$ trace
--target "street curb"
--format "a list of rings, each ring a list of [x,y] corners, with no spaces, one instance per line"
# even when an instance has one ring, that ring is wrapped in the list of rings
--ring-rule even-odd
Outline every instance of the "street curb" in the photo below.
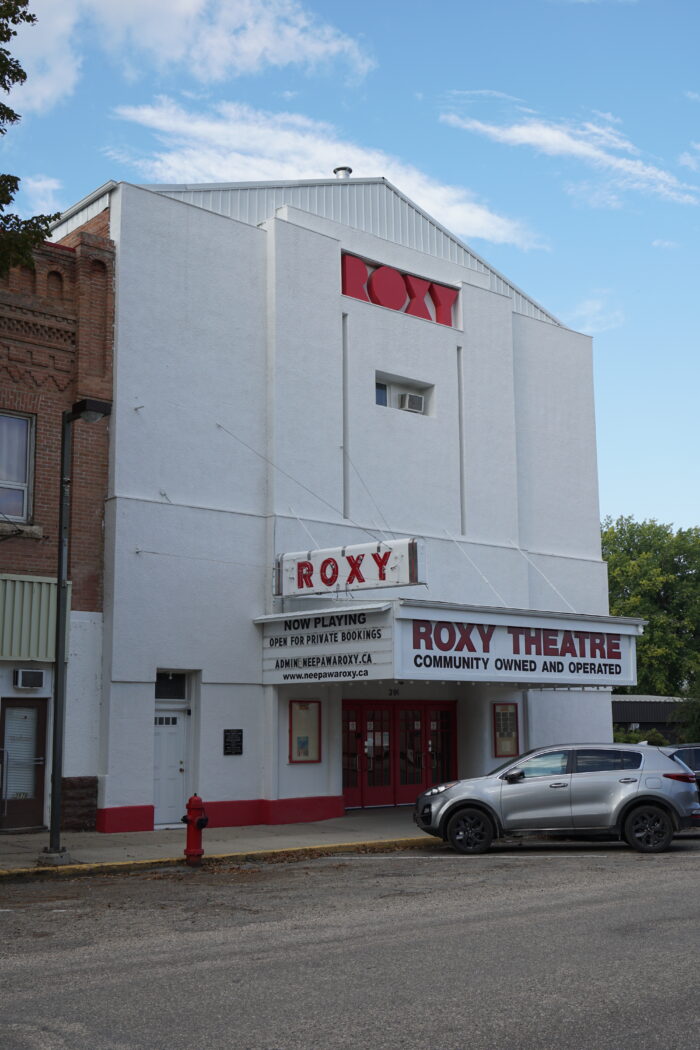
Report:
[[[200,870],[226,863],[242,863],[295,861],[314,857],[353,853],[379,853],[407,849],[435,848],[443,844],[438,840],[428,836],[419,838],[406,838],[288,847],[280,849],[265,849],[203,856]],[[104,874],[127,874],[165,867],[187,867],[184,856],[166,858],[70,864],[53,866],[38,866],[30,868],[0,869],[0,881],[52,878],[70,878]]]

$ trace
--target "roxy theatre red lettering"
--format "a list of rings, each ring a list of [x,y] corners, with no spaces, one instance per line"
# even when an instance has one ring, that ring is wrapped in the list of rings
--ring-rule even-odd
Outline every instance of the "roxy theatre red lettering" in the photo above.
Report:
[[[458,290],[414,275],[403,273],[389,266],[379,266],[372,268],[361,258],[345,253],[341,261],[342,283],[342,294],[447,326],[453,326],[453,308],[458,296]]]
[[[620,635],[576,630],[567,630],[559,631],[538,628],[508,627],[507,630],[512,639],[512,646],[514,655],[568,656],[617,660],[621,658]]]
[[[297,562],[297,588],[301,590],[307,588],[312,590],[319,581],[322,585],[330,588],[338,584],[342,587],[367,582],[363,567],[365,552],[356,555],[348,554],[338,557],[326,557],[317,568],[309,559]],[[378,581],[385,581],[387,564],[392,551],[388,550],[383,552],[374,552],[370,554]]]
[[[504,631],[509,638],[512,654],[517,657],[543,656],[548,657],[568,657],[621,661],[621,635],[612,633],[533,627],[507,626]],[[444,652],[469,652],[486,654],[490,653],[495,626],[447,621],[437,621],[413,620],[413,650],[438,650]]]

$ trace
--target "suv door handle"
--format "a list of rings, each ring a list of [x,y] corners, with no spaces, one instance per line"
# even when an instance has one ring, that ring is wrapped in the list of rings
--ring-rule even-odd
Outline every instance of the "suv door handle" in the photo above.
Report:
[[[568,787],[568,782],[557,782],[549,785],[550,788],[564,788]]]
[[[636,783],[638,778],[634,777],[629,777],[627,778],[620,778],[619,782],[624,784],[627,783]]]

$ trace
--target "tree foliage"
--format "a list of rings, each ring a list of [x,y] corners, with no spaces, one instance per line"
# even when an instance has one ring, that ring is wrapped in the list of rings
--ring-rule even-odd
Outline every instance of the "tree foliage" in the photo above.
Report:
[[[23,264],[33,267],[32,251],[48,237],[50,224],[59,214],[39,215],[26,219],[5,210],[11,205],[18,190],[20,180],[16,176],[0,173],[0,275],[5,275],[11,266]],[[29,0],[0,0],[0,87],[7,95],[15,85],[24,83],[27,75],[17,60],[13,58],[6,46],[16,34],[19,25],[36,23],[36,16],[26,10]],[[9,127],[19,122],[20,116],[9,106],[0,102],[0,135],[4,135]]]
[[[636,744],[645,741],[649,744],[655,746],[667,746],[669,743],[668,739],[656,728],[652,728],[647,730],[625,730],[615,726],[613,736],[614,742]]]
[[[638,686],[624,691],[653,695],[692,697],[700,696],[700,527],[674,531],[672,526],[652,520],[637,522],[631,517],[620,517],[614,521],[608,517],[602,523],[602,549],[608,568],[611,613],[620,616],[640,617],[649,621],[637,646]]]
[[[700,742],[700,699],[696,698],[688,698],[674,710],[674,720],[679,724],[678,739],[682,742]]]

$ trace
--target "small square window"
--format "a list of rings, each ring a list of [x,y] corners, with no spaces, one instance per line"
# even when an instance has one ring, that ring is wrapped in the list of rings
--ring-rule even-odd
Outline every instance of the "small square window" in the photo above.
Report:
[[[430,415],[433,411],[433,387],[415,380],[377,371],[375,375],[375,403],[379,406],[402,410],[415,414]]]
[[[183,700],[187,699],[187,675],[180,672],[157,672],[155,688],[155,699],[174,699]]]
[[[12,414],[0,413],[0,515],[6,519],[18,521],[28,521],[31,513],[31,496],[34,426],[33,417]]]

